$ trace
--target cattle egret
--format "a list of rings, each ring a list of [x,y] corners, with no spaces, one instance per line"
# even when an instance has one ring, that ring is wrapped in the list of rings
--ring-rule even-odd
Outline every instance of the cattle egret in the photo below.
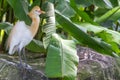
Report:
[[[29,44],[32,40],[33,38],[36,34],[38,30],[40,21],[39,15],[45,12],[43,11],[37,6],[36,6],[34,7],[33,8],[28,14],[31,19],[32,19],[32,22],[30,26],[26,25],[24,21],[18,21],[12,29],[7,40],[6,44],[6,48],[10,50],[7,52],[11,55],[15,53],[16,52],[18,52],[20,60],[21,65],[22,63],[21,54],[25,55],[24,51],[23,53],[24,50],[23,50],[25,46]]]

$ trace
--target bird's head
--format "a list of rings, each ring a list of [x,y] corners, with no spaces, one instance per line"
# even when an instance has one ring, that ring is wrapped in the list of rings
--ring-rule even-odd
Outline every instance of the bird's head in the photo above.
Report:
[[[28,14],[31,18],[39,16],[40,14],[44,14],[45,12],[41,10],[39,6],[36,6],[32,8],[32,9]]]

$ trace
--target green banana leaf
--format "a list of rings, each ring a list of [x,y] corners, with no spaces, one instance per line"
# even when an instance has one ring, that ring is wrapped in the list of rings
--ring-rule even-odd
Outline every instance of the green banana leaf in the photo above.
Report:
[[[49,44],[52,34],[56,32],[55,19],[55,15],[54,8],[53,4],[49,2],[45,2],[43,6],[44,7],[46,7],[45,12],[46,10],[46,15],[47,19],[46,17],[46,23],[42,28],[42,32],[46,34],[45,35],[43,38],[43,43],[45,48],[47,48]]]
[[[120,18],[119,14],[120,12],[120,7],[118,7],[120,6],[116,7],[108,11],[100,17],[95,19],[95,22],[100,23],[101,23],[107,20],[111,20],[115,21]]]
[[[89,23],[81,23],[77,25],[81,28],[83,28],[87,30],[86,33],[87,31],[91,32],[89,31],[94,32],[95,35],[100,38],[104,41],[112,46],[112,48],[114,51],[115,52],[119,54],[120,52],[119,48],[120,42],[120,33],[116,31],[108,29],[104,27],[93,25]]]
[[[20,20],[25,21],[26,24],[30,25],[31,21],[32,20],[28,17],[27,13],[28,15],[28,4],[24,1],[26,0],[7,0],[7,1],[13,9],[16,17]]]
[[[75,79],[77,75],[77,67],[79,59],[77,55],[76,46],[74,41],[72,40],[65,40],[58,36],[58,34],[53,34],[52,37],[52,39],[48,48],[48,51],[46,61],[46,66],[45,71],[47,76],[51,78],[62,78],[62,80],[75,80]]]
[[[39,53],[43,52],[47,52],[46,51],[44,47],[42,42],[38,40],[33,39],[30,44],[26,46],[27,49],[33,52],[41,52]]]
[[[10,30],[13,26],[13,25],[8,22],[1,22],[0,25],[0,29],[2,29],[8,34]]]
[[[111,46],[110,46],[104,42],[102,41],[98,41],[94,39],[80,29],[79,27],[69,20],[70,19],[64,16],[59,12],[56,10],[56,15],[57,19],[56,19],[58,23],[62,26],[63,29],[69,33],[76,39],[80,42],[81,42],[86,45],[90,47],[91,48],[92,48],[97,51],[101,53],[103,53],[107,54],[112,55],[113,50],[112,50]]]
[[[86,12],[79,10],[74,0],[70,0],[70,4],[71,6],[80,17],[81,15],[81,18],[87,22],[94,24],[97,24],[94,22],[93,21]]]

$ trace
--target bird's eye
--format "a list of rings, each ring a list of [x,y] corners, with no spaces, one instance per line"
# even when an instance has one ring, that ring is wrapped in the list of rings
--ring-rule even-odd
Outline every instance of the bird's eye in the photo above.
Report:
[[[35,14],[40,14],[40,10],[39,9],[35,9],[37,10],[34,10]]]
[[[36,9],[35,11],[37,11]]]

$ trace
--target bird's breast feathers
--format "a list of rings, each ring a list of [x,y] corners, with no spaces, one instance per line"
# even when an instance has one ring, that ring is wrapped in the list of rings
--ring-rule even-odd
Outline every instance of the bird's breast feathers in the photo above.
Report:
[[[26,25],[24,21],[19,21],[19,23],[18,21],[14,27],[14,31],[16,32],[12,35],[12,42],[17,42],[13,44],[18,44],[18,42],[20,42],[24,43],[24,46],[28,44],[32,39],[33,38],[31,33],[29,29],[29,26]]]

